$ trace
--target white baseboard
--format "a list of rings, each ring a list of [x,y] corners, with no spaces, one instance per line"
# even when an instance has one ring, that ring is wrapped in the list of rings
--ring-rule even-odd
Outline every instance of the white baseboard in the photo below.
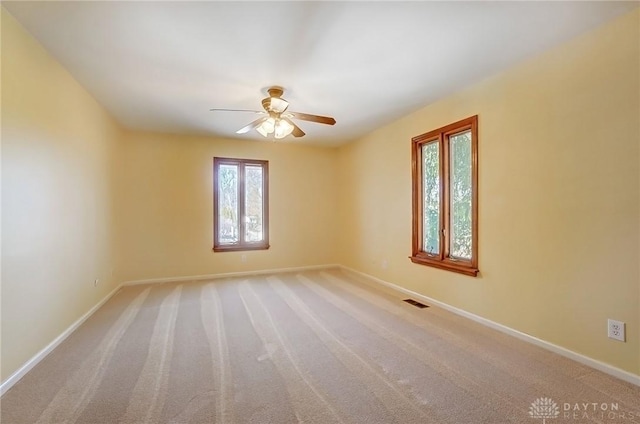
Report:
[[[69,336],[83,323],[92,315],[114,295],[123,287],[119,285],[81,317],[77,320],[43,349],[34,356],[4,381],[0,385],[0,397],[4,394],[28,372],[47,356],[52,351]]]
[[[213,274],[172,277],[168,277],[127,281],[121,285],[125,286],[173,282],[206,280],[236,277],[262,275],[278,273],[296,272],[334,268],[340,268],[341,266],[337,264],[326,264],[324,265],[318,265],[297,267],[246,271],[233,272]]]
[[[410,296],[434,305],[458,315],[465,317],[486,326],[548,350],[620,379],[638,386],[640,386],[640,376],[586,356],[511,328],[493,321],[455,307],[421,294],[386,281],[362,272],[341,265],[340,268],[345,271],[358,275],[374,282]]]

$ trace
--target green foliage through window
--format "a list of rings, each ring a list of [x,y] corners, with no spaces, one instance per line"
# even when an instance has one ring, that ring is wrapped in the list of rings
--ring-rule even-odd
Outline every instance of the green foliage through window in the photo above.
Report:
[[[477,215],[478,211],[477,198],[477,115],[412,138],[413,177],[413,232],[411,260],[415,263],[436,267],[475,276],[478,272],[477,241]]]
[[[472,189],[471,170],[472,166],[471,157],[471,131],[466,131],[459,134],[454,135],[449,138],[450,148],[450,204],[451,216],[450,255],[455,258],[471,259],[472,251]]]
[[[424,201],[423,226],[424,239],[423,250],[428,253],[433,254],[438,254],[440,250],[440,180],[439,171],[440,167],[439,158],[439,144],[436,142],[426,144],[422,146],[423,169],[423,197]]]
[[[214,251],[266,249],[269,247],[268,240],[268,161],[221,158],[214,158]]]

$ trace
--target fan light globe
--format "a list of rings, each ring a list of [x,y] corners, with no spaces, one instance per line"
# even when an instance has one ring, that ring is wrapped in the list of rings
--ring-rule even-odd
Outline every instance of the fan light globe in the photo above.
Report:
[[[281,139],[287,136],[292,132],[294,128],[292,124],[291,124],[285,120],[279,119],[276,124],[275,129],[275,138],[277,139]]]
[[[268,137],[269,134],[274,132],[275,127],[276,123],[274,119],[275,118],[269,118],[266,120],[259,126],[256,129],[259,133],[265,137]]]
[[[269,133],[262,127],[262,125],[256,128],[257,133],[258,131],[262,136],[267,137]]]

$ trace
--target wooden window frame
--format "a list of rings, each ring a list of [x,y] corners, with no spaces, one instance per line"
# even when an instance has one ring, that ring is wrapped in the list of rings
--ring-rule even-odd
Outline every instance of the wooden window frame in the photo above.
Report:
[[[475,277],[479,273],[478,264],[478,117],[476,115],[412,138],[412,254],[409,259],[414,263],[451,271]],[[455,258],[450,256],[450,178],[449,140],[451,136],[467,130],[471,131],[471,141],[472,227],[472,252],[470,260]],[[439,147],[440,219],[439,230],[440,242],[439,254],[430,254],[424,251],[423,222],[423,203],[422,146],[437,141]]]
[[[213,162],[213,185],[214,235],[213,252],[220,252],[260,250],[269,249],[269,192],[268,194],[269,182],[268,161],[264,160],[256,160],[232,158],[214,157]],[[218,176],[220,165],[238,165],[238,195],[239,239],[238,243],[231,244],[219,242],[218,214],[219,210],[219,197]],[[256,242],[248,242],[244,240],[246,223],[244,218],[246,214],[245,209],[245,167],[249,165],[260,166],[263,170],[263,240]]]

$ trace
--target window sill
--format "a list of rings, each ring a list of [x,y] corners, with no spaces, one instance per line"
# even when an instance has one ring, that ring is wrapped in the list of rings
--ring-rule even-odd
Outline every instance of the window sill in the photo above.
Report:
[[[414,263],[421,265],[429,266],[462,274],[474,277],[476,277],[479,272],[477,268],[447,261],[434,260],[420,256],[409,256],[410,260]]]
[[[230,245],[214,246],[212,250],[215,252],[230,252],[260,250],[268,250],[270,247],[270,245],[258,244],[260,245],[240,245],[242,246],[234,245]]]

